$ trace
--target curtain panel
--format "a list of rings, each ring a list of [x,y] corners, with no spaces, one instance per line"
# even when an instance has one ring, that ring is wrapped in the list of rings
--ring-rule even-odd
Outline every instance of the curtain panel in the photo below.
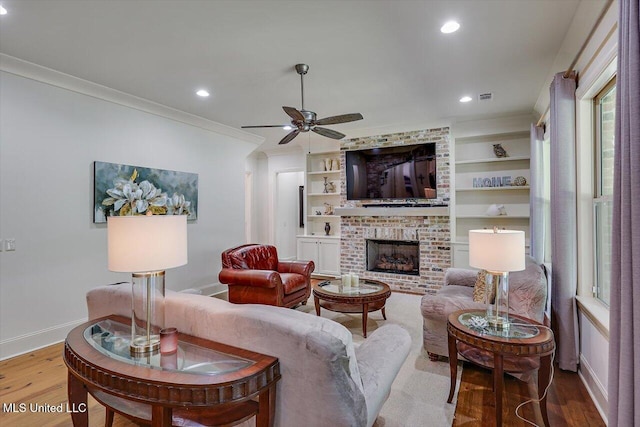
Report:
[[[576,372],[578,363],[578,327],[576,298],[577,284],[577,200],[576,192],[575,101],[576,82],[574,73],[565,79],[564,73],[559,73],[554,76],[550,91],[551,98],[550,109],[551,177],[550,181],[551,189],[550,199],[551,209],[550,221],[552,245],[552,273],[551,322],[555,335],[557,351],[556,358],[561,369]]]
[[[545,217],[544,212],[545,208],[544,191],[544,168],[543,155],[544,127],[532,124],[530,132],[530,235],[530,255],[541,265],[544,261],[544,255]]]
[[[640,0],[619,0],[617,81],[616,100],[613,213],[612,226],[612,256],[610,298],[609,382],[608,393],[609,409],[608,420],[610,426],[640,426],[640,392],[638,388],[640,381],[640,310],[637,306],[640,299],[640,87]]]

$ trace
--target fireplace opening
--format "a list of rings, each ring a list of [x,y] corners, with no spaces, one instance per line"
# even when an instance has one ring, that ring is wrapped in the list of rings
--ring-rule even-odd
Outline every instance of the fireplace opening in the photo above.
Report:
[[[415,241],[402,241],[380,240],[366,239],[366,256],[367,260],[366,265],[367,271],[398,274],[413,275],[419,276],[419,242]]]

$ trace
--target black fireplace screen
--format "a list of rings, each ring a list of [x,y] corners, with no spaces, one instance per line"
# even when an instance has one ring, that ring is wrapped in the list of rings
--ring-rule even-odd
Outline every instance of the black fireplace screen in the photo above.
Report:
[[[367,266],[368,271],[398,274],[415,275],[419,275],[419,243],[415,241],[366,240]]]

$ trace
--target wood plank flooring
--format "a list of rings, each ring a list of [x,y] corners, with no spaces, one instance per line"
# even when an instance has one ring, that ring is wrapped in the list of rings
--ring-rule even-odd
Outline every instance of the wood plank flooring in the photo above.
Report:
[[[19,403],[46,403],[52,405],[67,404],[67,369],[62,359],[63,343],[0,362],[0,404]],[[548,405],[549,418],[552,426],[605,426],[577,375],[557,370],[550,390]],[[453,427],[463,427],[494,425],[495,417],[493,398],[491,387],[491,376],[488,372],[466,363],[463,372]],[[71,422],[69,413],[38,412],[10,413],[0,409],[0,426],[30,426],[47,427],[70,426]],[[504,426],[528,426],[514,415],[515,406],[533,395],[526,384],[507,376],[505,380]],[[104,426],[105,411],[103,407],[90,397],[89,405],[90,417],[90,426]],[[532,405],[527,405],[522,412],[526,418],[540,424],[539,410],[532,410]],[[136,425],[116,413],[114,421],[114,427],[128,427]],[[424,426],[428,426],[427,419]]]
[[[604,427],[605,424],[592,401],[586,389],[576,373],[567,372],[556,369],[548,392],[547,407],[549,419],[551,426],[593,426]],[[495,425],[495,406],[492,388],[492,377],[489,371],[480,368],[465,361],[458,397],[453,427],[482,426]],[[503,409],[503,425],[511,427],[532,426],[515,415],[516,407],[536,395],[535,387],[531,384],[520,381],[505,374]],[[520,416],[541,426],[543,422],[537,403],[533,402],[522,407],[519,411]]]

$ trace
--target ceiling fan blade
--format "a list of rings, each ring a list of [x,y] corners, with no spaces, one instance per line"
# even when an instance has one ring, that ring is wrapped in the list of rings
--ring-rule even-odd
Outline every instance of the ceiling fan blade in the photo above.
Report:
[[[298,121],[304,122],[305,119],[301,112],[296,109],[292,107],[288,107],[284,106],[282,107],[286,114],[290,116],[293,120]]]
[[[329,117],[318,120],[315,123],[318,125],[327,125],[351,122],[364,119],[360,113],[352,113],[350,114],[346,114],[334,116]]]
[[[346,135],[336,131],[330,129],[319,127],[315,127],[311,129],[311,130],[323,136],[334,139],[341,139],[345,137]]]
[[[286,126],[291,126],[289,125],[255,125],[253,126],[241,126],[241,128],[283,128]]]
[[[294,129],[294,130],[285,136],[279,143],[280,145],[289,143],[291,141],[301,132],[297,129]]]

